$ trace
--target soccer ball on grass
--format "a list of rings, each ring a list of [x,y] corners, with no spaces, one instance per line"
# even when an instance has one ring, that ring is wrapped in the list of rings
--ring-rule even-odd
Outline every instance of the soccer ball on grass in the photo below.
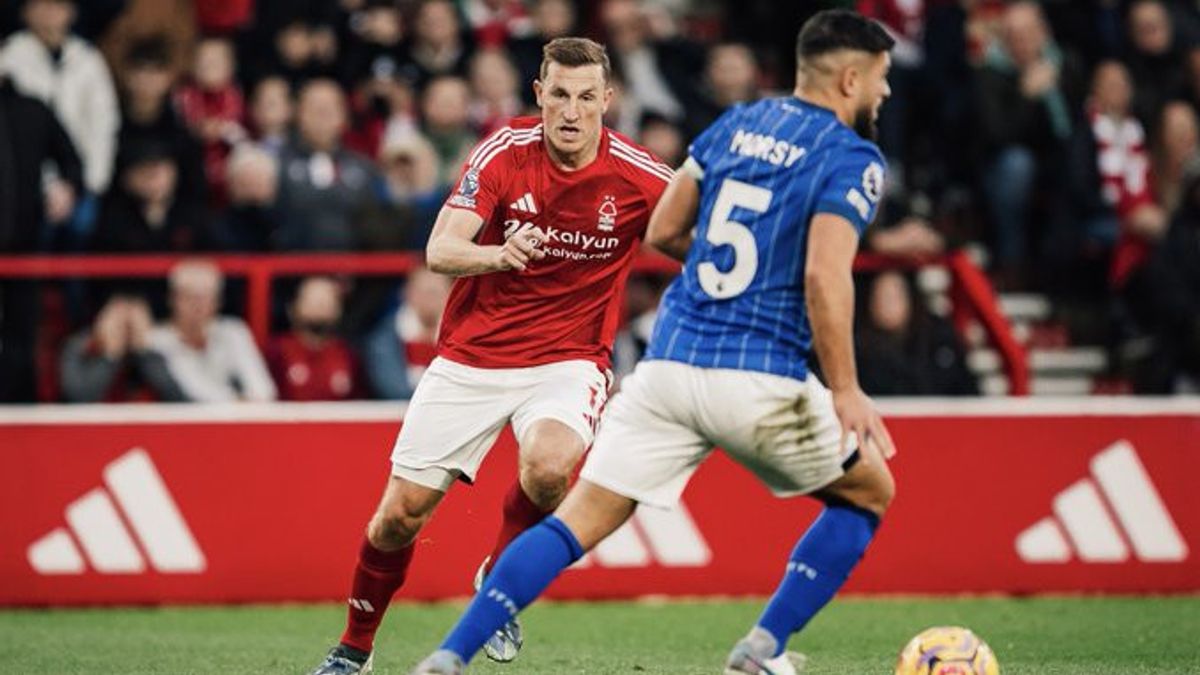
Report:
[[[895,675],[999,675],[999,665],[990,647],[970,630],[962,627],[942,626],[924,630],[910,641],[900,653],[895,670]]]

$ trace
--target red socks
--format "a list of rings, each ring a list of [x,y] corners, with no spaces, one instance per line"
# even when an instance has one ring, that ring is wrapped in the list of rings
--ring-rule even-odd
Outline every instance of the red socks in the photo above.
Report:
[[[523,532],[537,524],[548,515],[551,511],[544,511],[527,496],[518,479],[514,483],[506,495],[503,507],[503,523],[484,573],[489,573],[507,546]]]
[[[414,545],[409,545],[399,550],[388,552],[378,550],[364,537],[354,575],[346,628],[340,643],[368,652],[372,650],[374,638],[387,607],[395,593],[403,585],[413,555]]]

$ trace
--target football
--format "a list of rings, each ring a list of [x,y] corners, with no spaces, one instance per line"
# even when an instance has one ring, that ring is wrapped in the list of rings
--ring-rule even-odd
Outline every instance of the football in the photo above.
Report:
[[[969,629],[955,626],[940,626],[926,629],[911,640],[901,651],[895,669],[895,675],[998,675],[1000,671],[998,662],[990,647]]]

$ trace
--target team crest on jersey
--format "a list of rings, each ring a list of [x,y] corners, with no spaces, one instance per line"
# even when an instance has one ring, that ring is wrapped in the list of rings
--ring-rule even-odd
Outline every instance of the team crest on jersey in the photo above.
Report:
[[[461,181],[458,191],[450,200],[451,205],[469,208],[474,208],[476,205],[475,197],[480,188],[479,177],[479,169],[475,167],[471,167],[464,175]]]
[[[615,228],[616,220],[618,214],[614,196],[610,195],[605,195],[598,211],[598,219],[597,228],[602,231],[610,232]]]

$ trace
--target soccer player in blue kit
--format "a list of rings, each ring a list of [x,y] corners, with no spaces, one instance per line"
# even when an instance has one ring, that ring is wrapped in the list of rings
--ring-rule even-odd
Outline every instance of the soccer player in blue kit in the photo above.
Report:
[[[834,595],[864,554],[895,492],[886,460],[895,453],[891,438],[874,406],[858,385],[852,343],[853,298],[852,263],[862,232],[874,216],[883,191],[884,161],[872,139],[879,108],[890,92],[886,79],[893,41],[877,23],[847,10],[828,10],[811,17],[799,33],[797,85],[793,95],[733,107],[697,138],[652,216],[646,241],[686,264],[663,298],[648,352],[611,403],[578,482],[557,511],[510,544],[441,648],[416,667],[416,675],[457,675],[493,633],[534,600],[557,575],[626,521],[639,504],[667,508],[678,500],[694,470],[716,446],[757,475],[779,497],[808,494],[822,501],[825,508],[795,545],[780,584],[755,626],[735,645],[725,665],[725,674],[781,675],[793,672],[799,656],[784,652],[787,643]],[[815,348],[828,387],[811,373],[808,360]]]

